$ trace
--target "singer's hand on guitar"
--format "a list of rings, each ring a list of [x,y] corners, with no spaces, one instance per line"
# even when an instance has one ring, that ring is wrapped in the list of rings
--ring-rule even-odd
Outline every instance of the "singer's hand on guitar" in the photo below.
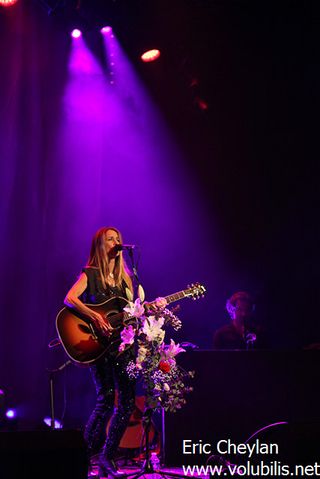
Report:
[[[113,329],[110,324],[106,316],[105,318],[103,315],[96,312],[92,315],[92,319],[96,327],[101,330],[101,332],[107,335],[108,336],[111,334]]]
[[[147,311],[158,312],[163,310],[167,306],[167,302],[165,298],[161,297],[158,297],[156,300],[150,303],[145,303],[145,306]]]

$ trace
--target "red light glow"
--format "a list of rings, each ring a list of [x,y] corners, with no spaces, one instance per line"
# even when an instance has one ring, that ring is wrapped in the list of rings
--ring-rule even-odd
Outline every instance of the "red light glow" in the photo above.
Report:
[[[8,7],[13,5],[18,2],[17,1],[17,0],[0,0],[0,6]]]
[[[141,60],[144,62],[150,62],[154,61],[160,57],[160,51],[157,49],[154,49],[147,51],[141,55]]]

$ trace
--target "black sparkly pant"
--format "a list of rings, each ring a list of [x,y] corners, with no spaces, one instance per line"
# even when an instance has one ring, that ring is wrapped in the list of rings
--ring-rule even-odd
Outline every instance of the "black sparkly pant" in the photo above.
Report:
[[[123,353],[117,358],[106,356],[90,368],[96,389],[97,399],[95,407],[87,423],[84,435],[87,445],[89,457],[99,452],[103,448],[103,454],[109,459],[113,458],[129,422],[129,419],[134,409],[135,401],[135,380],[129,379],[126,368],[130,360],[133,359],[133,352],[130,350]],[[114,406],[116,386],[118,390],[118,403],[117,407]],[[111,416],[107,437],[106,436],[106,426]]]

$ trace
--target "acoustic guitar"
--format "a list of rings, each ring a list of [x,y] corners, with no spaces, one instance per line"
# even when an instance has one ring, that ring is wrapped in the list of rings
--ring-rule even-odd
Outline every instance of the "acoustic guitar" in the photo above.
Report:
[[[79,365],[91,365],[108,352],[116,352],[121,340],[120,333],[124,326],[136,323],[136,318],[131,317],[123,310],[128,304],[128,300],[122,297],[117,296],[99,304],[86,304],[90,309],[95,311],[107,318],[110,324],[114,329],[111,335],[105,335],[97,328],[92,320],[86,317],[73,308],[65,307],[59,311],[56,320],[56,327],[59,338],[67,354],[73,362]],[[196,299],[203,296],[206,290],[201,284],[197,283],[184,290],[165,297],[167,304],[189,297]]]

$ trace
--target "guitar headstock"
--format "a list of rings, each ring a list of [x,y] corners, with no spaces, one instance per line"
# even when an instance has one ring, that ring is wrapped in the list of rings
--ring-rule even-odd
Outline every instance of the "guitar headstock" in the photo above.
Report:
[[[200,298],[203,298],[206,291],[206,288],[202,285],[200,283],[196,283],[194,284],[188,285],[188,289],[186,290],[185,291],[186,296],[190,297],[194,300],[196,300]]]

